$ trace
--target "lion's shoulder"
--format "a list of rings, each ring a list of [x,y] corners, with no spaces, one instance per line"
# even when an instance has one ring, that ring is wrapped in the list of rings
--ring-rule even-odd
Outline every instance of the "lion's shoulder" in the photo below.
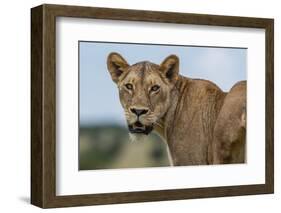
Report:
[[[189,78],[181,76],[179,80],[178,86],[178,90],[181,96],[191,96],[197,98],[197,99],[201,97],[202,98],[207,98],[210,96],[214,95],[216,96],[221,94],[222,96],[225,94],[218,85],[208,80],[202,79],[197,79]]]

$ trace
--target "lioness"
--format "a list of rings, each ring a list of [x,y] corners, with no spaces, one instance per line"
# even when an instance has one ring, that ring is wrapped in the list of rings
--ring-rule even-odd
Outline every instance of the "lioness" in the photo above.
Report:
[[[246,112],[246,81],[236,83],[228,93],[223,92],[218,86],[208,80],[192,79],[179,75],[179,58],[175,55],[170,55],[159,65],[146,61],[130,65],[126,61],[120,54],[113,52],[107,57],[107,66],[112,79],[117,84],[119,91],[120,102],[124,110],[129,130],[131,134],[138,135],[147,135],[154,129],[167,143],[173,165],[198,165],[232,163],[243,163],[245,159]]]

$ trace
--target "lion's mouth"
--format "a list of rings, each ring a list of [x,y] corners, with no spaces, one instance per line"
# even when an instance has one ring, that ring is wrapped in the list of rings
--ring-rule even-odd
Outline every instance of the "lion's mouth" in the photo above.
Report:
[[[137,121],[133,124],[128,125],[129,131],[132,133],[140,133],[148,135],[153,129],[153,126],[152,125],[146,126],[141,123],[142,122]]]

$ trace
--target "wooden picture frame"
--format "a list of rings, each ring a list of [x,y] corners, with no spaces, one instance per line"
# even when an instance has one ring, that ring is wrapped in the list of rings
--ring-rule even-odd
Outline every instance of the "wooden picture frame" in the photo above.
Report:
[[[91,205],[122,203],[140,202],[214,197],[261,194],[273,193],[274,189],[274,23],[273,19],[240,17],[211,15],[206,15],[164,12],[118,9],[100,8],[75,6],[51,5],[45,4],[31,9],[31,126],[31,204],[44,208]],[[266,153],[265,184],[200,188],[131,192],[78,195],[60,196],[56,196],[56,78],[56,17],[64,17],[119,20],[168,23],[221,26],[255,28],[265,29],[266,41],[266,74],[266,139]]]

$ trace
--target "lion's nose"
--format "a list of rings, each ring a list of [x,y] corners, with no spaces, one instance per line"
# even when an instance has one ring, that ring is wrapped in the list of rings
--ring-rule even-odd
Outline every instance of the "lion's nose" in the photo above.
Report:
[[[146,109],[140,109],[132,108],[130,109],[132,113],[137,114],[135,115],[140,116],[145,114],[149,111]]]

